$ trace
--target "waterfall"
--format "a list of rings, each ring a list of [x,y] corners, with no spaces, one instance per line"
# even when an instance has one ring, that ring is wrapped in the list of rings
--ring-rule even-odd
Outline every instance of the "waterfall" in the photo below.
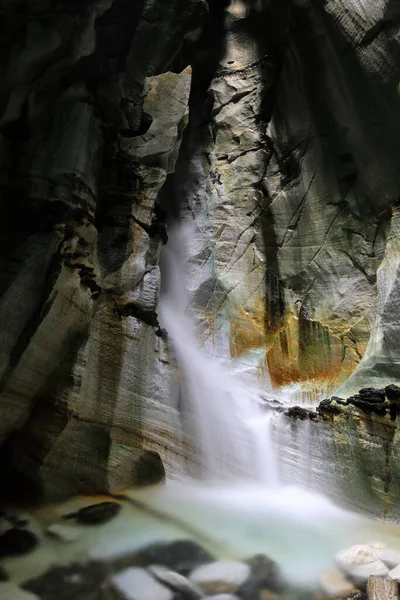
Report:
[[[255,391],[239,382],[213,357],[207,356],[199,347],[195,337],[193,324],[185,311],[188,301],[185,279],[184,257],[188,234],[184,228],[175,229],[163,253],[163,269],[167,279],[167,289],[161,294],[160,315],[163,327],[167,330],[184,382],[181,391],[181,403],[183,411],[189,413],[191,440],[196,450],[201,478],[211,480],[251,479],[275,487],[278,482],[278,475],[271,437],[271,415]]]

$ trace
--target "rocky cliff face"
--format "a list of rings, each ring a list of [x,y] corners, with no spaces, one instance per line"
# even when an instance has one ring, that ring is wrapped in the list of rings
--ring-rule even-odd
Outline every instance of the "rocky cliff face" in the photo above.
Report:
[[[207,14],[207,4],[201,0],[151,3],[104,0],[89,2],[9,2],[1,10],[2,37],[1,132],[1,287],[0,320],[2,333],[1,358],[1,464],[16,492],[53,495],[88,489],[111,490],[131,480],[139,449],[161,450],[168,466],[179,459],[176,388],[166,356],[166,345],[156,314],[160,283],[158,257],[161,244],[167,240],[163,211],[154,207],[158,192],[173,169],[187,118],[191,75],[190,66],[178,73],[167,72],[169,64],[187,37],[195,36]]]
[[[191,249],[190,270],[199,328],[206,343],[218,354],[229,358],[264,382],[267,365],[273,387],[297,392],[302,398],[311,399],[344,383],[363,357],[377,313],[377,287],[383,292],[385,275],[377,282],[376,273],[384,255],[392,208],[398,203],[399,179],[396,154],[399,126],[397,87],[398,42],[397,9],[392,3],[303,1],[254,3],[230,2],[225,13],[225,41],[217,68],[207,85],[193,89],[192,102],[195,116],[207,97],[210,102],[200,117],[191,120],[178,167],[178,193],[187,200],[189,221],[194,216],[198,231]],[[394,344],[388,340],[386,367],[376,369],[380,386],[397,378]],[[372,359],[347,393],[364,386],[378,357]],[[396,316],[379,318],[378,331]]]
[[[397,73],[400,12],[393,0],[255,0],[98,0],[78,2],[59,0],[4,1],[0,10],[1,35],[0,138],[0,318],[2,337],[0,356],[0,462],[15,491],[34,496],[116,488],[130,481],[141,449],[159,451],[169,469],[183,469],[185,450],[180,438],[178,381],[157,316],[160,284],[159,251],[167,240],[166,217],[180,206],[185,220],[195,224],[187,262],[198,335],[205,347],[268,388],[297,390],[306,399],[337,388],[358,367],[343,389],[345,394],[370,383],[379,386],[399,380],[397,340],[398,241],[396,237],[400,175],[396,158],[400,122]]]

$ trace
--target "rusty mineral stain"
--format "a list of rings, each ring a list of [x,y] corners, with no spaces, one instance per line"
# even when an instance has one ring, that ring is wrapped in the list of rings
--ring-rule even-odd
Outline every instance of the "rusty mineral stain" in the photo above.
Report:
[[[237,358],[246,354],[249,350],[261,347],[265,345],[264,321],[265,317],[265,300],[259,299],[251,308],[247,307],[243,309],[238,309],[232,312],[230,320],[230,353],[232,358]]]

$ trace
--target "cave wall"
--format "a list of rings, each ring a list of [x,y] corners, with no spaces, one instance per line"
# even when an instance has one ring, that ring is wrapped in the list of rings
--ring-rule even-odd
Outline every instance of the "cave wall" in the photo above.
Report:
[[[179,414],[179,381],[157,313],[160,289],[159,252],[167,241],[166,210],[180,213],[190,232],[187,266],[193,316],[201,345],[260,387],[310,401],[343,385],[342,396],[372,383],[378,387],[399,380],[397,369],[398,207],[400,176],[397,147],[400,124],[397,65],[400,9],[394,0],[80,0],[5,0],[0,7],[0,320],[2,336],[0,351],[0,466],[14,493],[34,498],[91,490],[106,491],[130,483],[137,458],[143,449],[159,451],[169,473],[182,473],[190,447],[182,438]]]

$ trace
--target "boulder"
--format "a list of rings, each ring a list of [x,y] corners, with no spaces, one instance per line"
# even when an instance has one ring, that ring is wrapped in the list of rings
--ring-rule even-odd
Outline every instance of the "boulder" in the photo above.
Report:
[[[104,583],[102,591],[104,600],[173,600],[174,595],[172,591],[155,580],[145,569],[139,568],[130,568],[116,574]]]
[[[160,483],[165,481],[165,468],[158,452],[150,451],[145,451],[139,458],[135,466],[133,483],[137,485],[148,485]]]
[[[192,600],[197,600],[204,597],[202,590],[182,575],[162,566],[156,565],[151,565],[148,569],[155,579],[156,579],[161,583],[173,590],[173,591],[183,595],[185,599]]]
[[[366,583],[370,576],[384,576],[388,575],[389,571],[387,567],[379,558],[374,549],[369,546],[363,545],[355,545],[338,553],[335,558],[336,562],[341,570],[348,575],[351,579],[357,583]]]
[[[400,600],[399,591],[397,582],[394,581],[385,577],[371,576],[368,580],[367,591],[368,600]]]
[[[385,387],[385,394],[388,400],[397,404],[400,404],[400,387],[396,385],[392,384]]]
[[[250,566],[251,570],[250,576],[247,579],[240,587],[237,593],[244,600],[250,600],[258,596],[261,592],[266,590],[281,591],[283,585],[279,569],[276,563],[265,555],[261,554],[253,557],[245,562]]]
[[[382,560],[389,569],[393,569],[400,564],[400,552],[394,549],[390,548],[375,548],[375,551],[380,560]]]
[[[354,589],[354,585],[347,579],[343,573],[336,569],[332,569],[327,571],[322,574],[319,580],[320,586],[323,592],[330,597],[342,597],[356,592],[358,591]]]
[[[38,545],[38,539],[36,535],[30,531],[16,528],[12,528],[4,532],[0,537],[0,558],[3,558],[7,556],[21,555],[26,554],[33,550]]]
[[[102,502],[102,503],[91,505],[83,508],[76,512],[63,516],[67,520],[74,519],[79,523],[87,525],[96,525],[106,523],[117,515],[121,509],[121,505],[115,502]]]
[[[196,569],[191,573],[189,578],[191,582],[198,586],[207,594],[235,593],[251,575],[251,567],[244,563],[233,561],[219,561],[201,566]]]

